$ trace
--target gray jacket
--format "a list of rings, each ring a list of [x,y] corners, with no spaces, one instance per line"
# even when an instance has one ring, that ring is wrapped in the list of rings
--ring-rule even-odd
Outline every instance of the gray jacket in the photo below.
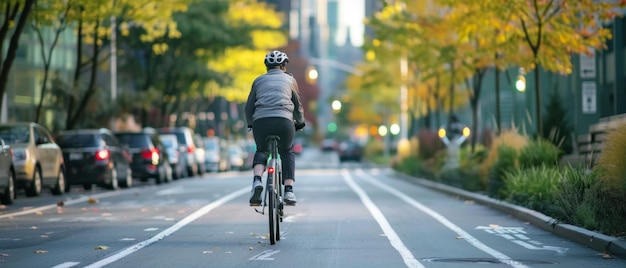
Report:
[[[304,114],[302,105],[300,99],[298,86],[296,80],[290,75],[285,73],[279,69],[270,69],[267,73],[257,77],[254,81],[245,106],[245,111],[247,123],[250,127],[253,121],[261,118],[276,117],[291,119],[296,124],[300,124],[304,123]]]

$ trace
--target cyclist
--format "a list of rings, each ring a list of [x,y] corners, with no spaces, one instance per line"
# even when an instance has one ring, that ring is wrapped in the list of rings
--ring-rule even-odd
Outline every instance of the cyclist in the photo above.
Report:
[[[260,206],[263,188],[261,178],[265,170],[268,156],[268,152],[266,137],[273,135],[279,136],[278,148],[282,161],[282,170],[284,189],[284,198],[287,205],[295,205],[296,198],[293,192],[293,187],[295,180],[295,155],[292,149],[292,145],[295,135],[295,131],[300,130],[305,127],[303,108],[300,99],[297,82],[292,75],[286,73],[286,66],[289,61],[288,56],[283,52],[275,50],[266,54],[264,63],[268,72],[254,79],[245,107],[245,111],[248,128],[252,129],[256,146],[256,150],[253,161],[253,181],[250,200],[250,206]]]

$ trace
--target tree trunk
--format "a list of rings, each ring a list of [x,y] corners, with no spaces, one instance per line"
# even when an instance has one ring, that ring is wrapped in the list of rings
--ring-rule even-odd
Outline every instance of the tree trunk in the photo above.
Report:
[[[534,70],[535,77],[535,81],[536,113],[537,129],[537,133],[536,137],[539,138],[543,137],[543,123],[541,111],[542,102],[541,101],[541,94],[539,77],[540,73],[538,64]]]
[[[97,90],[95,86],[96,77],[98,64],[97,64],[100,48],[96,42],[94,41],[93,48],[91,59],[90,74],[88,86],[85,94],[80,101],[79,105],[76,110],[68,124],[67,129],[73,129],[81,118],[83,114],[83,112],[90,100]],[[94,39],[97,40],[97,30],[100,26],[99,23],[96,23],[94,33]]]
[[[2,65],[0,71],[0,112],[1,114],[3,100],[7,87],[10,70],[15,59],[17,50],[19,46],[19,40],[25,26],[26,22],[35,0],[26,0],[22,9],[17,23],[13,32],[6,55],[6,59],[0,62]],[[0,29],[0,43],[3,41],[8,33],[9,23],[11,21],[17,16],[19,9],[19,4],[15,4],[11,13],[10,10],[10,3],[6,2],[6,8],[5,21]],[[0,45],[0,54],[2,54],[2,46]]]
[[[496,65],[495,70],[495,96],[496,116],[496,134],[500,135],[501,129],[501,120],[500,91],[500,72]]]

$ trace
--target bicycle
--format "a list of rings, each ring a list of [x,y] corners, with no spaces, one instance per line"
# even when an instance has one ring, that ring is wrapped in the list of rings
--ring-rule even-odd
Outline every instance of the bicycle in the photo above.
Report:
[[[278,143],[280,136],[272,135],[266,138],[268,145],[268,150],[267,175],[265,191],[262,208],[260,211],[255,207],[255,211],[263,215],[265,211],[265,207],[268,206],[270,244],[274,244],[280,240],[280,224],[282,221],[284,204],[283,197],[282,176],[282,164],[278,150]]]

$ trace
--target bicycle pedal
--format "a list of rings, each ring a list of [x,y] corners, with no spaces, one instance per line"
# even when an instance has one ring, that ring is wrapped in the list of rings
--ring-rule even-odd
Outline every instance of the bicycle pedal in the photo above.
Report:
[[[255,206],[256,207],[261,206],[261,203],[250,203],[250,206]]]
[[[288,206],[295,206],[296,204],[296,202],[291,202],[287,201],[284,203]]]

